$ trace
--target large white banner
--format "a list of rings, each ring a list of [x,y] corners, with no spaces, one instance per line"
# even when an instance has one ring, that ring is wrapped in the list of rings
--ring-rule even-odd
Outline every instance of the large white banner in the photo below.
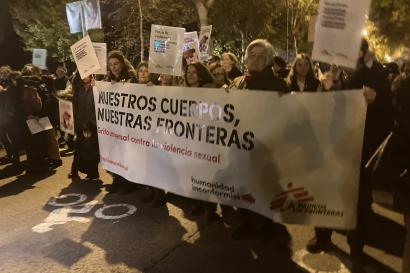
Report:
[[[362,36],[362,32],[365,20],[365,16],[368,12],[370,6],[371,0],[321,0],[318,20],[316,26],[314,48],[313,47],[312,59],[329,63],[352,68],[356,68]]]
[[[94,48],[89,35],[87,35],[73,45],[71,47],[72,54],[80,75],[82,79],[86,78],[86,77],[99,71],[101,67]]]
[[[151,28],[149,62],[149,72],[152,73],[165,74],[177,76],[182,76],[183,74],[182,68],[183,46],[185,29],[158,25],[152,25]]]
[[[361,90],[353,91],[321,93],[303,93],[279,96],[276,92],[234,91],[229,94],[218,89],[148,86],[132,84],[97,82],[94,91],[102,167],[134,182],[154,186],[183,196],[245,208],[281,222],[340,228],[351,228],[355,227],[360,162],[366,107]]]

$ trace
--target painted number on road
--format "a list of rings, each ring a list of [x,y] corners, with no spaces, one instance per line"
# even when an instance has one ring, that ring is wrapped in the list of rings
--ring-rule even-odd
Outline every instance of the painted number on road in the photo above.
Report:
[[[340,262],[340,266],[339,269],[331,271],[320,270],[312,268],[305,263],[304,260],[305,256],[310,255],[310,254],[306,249],[302,249],[295,252],[293,258],[294,262],[311,273],[351,273],[351,271],[347,269],[343,262]]]
[[[76,214],[88,214],[99,202],[95,200],[82,204],[88,197],[84,194],[71,193],[69,194],[65,194],[51,199],[48,203],[49,205],[60,208],[53,210],[44,221],[44,222],[37,225],[32,228],[32,232],[43,233],[53,230],[53,226],[65,224],[72,221],[76,222],[85,223],[90,222],[89,218],[78,216],[72,216]],[[128,204],[113,204],[111,205],[105,205],[97,210],[94,215],[100,219],[109,220],[125,218],[135,213],[137,209],[135,206]],[[116,215],[109,215],[105,213],[105,211],[113,208],[119,208],[126,208],[126,212]],[[62,199],[73,198],[77,200],[70,202],[61,202]]]

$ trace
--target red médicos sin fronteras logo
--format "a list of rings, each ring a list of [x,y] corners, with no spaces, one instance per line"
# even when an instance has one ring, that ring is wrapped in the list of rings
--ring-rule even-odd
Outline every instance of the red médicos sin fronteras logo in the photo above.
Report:
[[[291,207],[297,207],[297,205],[301,203],[305,203],[314,201],[313,197],[309,195],[308,191],[303,187],[293,188],[293,183],[289,182],[287,186],[288,190],[278,194],[275,196],[275,200],[272,201],[270,205],[270,209],[272,210],[276,210],[280,209],[280,211],[284,211]]]

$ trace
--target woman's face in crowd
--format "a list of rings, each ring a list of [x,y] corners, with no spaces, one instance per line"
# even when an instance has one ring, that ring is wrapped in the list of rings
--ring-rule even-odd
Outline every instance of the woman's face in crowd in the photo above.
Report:
[[[150,75],[148,71],[148,67],[144,66],[141,66],[138,71],[138,83],[143,84],[147,83],[148,81],[149,83],[149,75]]]
[[[160,77],[161,85],[164,86],[172,86],[173,76],[171,75],[161,74]]]
[[[266,57],[267,59],[266,53],[264,48],[259,46],[254,46],[249,52],[247,60],[247,66],[249,71],[252,72],[261,72],[266,66]]]
[[[60,79],[64,78],[66,74],[64,70],[61,69],[57,69],[56,72],[57,77]]]
[[[295,67],[297,76],[302,77],[306,77],[308,74],[310,66],[309,61],[306,59],[301,59],[296,62],[296,66]]]
[[[225,73],[223,68],[221,67],[219,67],[215,69],[212,74],[213,74],[214,78],[215,78],[215,82],[216,84],[221,86],[225,84]]]
[[[228,71],[228,70],[232,69],[232,67],[234,63],[230,58],[229,56],[225,54],[226,55],[222,55],[221,65],[225,68],[224,69]]]
[[[199,79],[198,74],[196,69],[193,65],[189,65],[187,69],[187,73],[186,77],[188,85],[191,86],[198,86],[199,82]]]
[[[90,76],[88,76],[83,79],[82,80],[84,84],[90,84],[92,80],[92,77]]]
[[[115,58],[110,58],[108,61],[108,65],[111,72],[117,77],[119,76],[123,67],[123,65],[119,59]]]

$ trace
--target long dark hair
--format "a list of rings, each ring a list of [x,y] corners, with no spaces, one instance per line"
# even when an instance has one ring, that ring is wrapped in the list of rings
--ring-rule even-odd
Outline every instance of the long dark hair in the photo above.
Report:
[[[118,59],[121,63],[123,65],[122,69],[118,78],[113,75],[110,69],[108,69],[107,74],[107,78],[106,76],[107,81],[115,81],[128,80],[136,76],[135,70],[134,69],[131,63],[126,58],[121,51],[116,50],[112,51],[108,54],[108,56],[107,61],[111,59]]]
[[[307,54],[301,53],[297,55],[293,63],[292,67],[288,76],[288,82],[296,81],[297,79],[296,65],[299,61],[303,60],[307,60],[307,61],[309,64],[309,69],[308,73],[306,77],[307,80],[316,79],[314,71],[313,66],[311,59]]]
[[[215,84],[215,81],[213,76],[207,68],[206,66],[199,62],[195,62],[188,64],[185,68],[185,72],[184,76],[186,85],[189,86],[190,86],[187,80],[187,71],[189,67],[190,66],[194,66],[196,70],[198,76],[198,80],[199,86],[200,87],[206,84]]]

